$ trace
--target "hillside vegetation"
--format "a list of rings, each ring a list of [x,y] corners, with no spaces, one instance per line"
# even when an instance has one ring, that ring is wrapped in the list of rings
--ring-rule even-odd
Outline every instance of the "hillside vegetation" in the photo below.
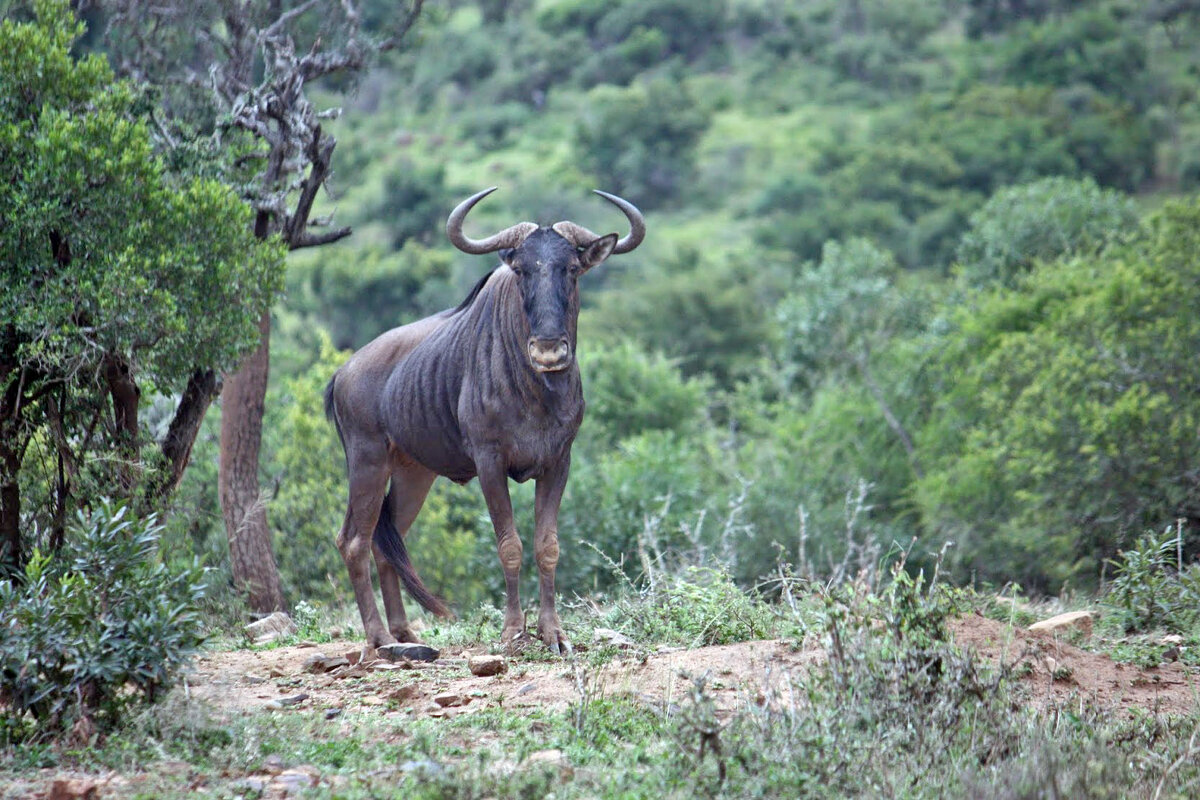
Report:
[[[1197,104],[1197,16],[1184,4],[713,0],[431,3],[409,50],[379,63],[358,86],[328,87],[327,104],[341,103],[334,196],[323,202],[356,232],[343,243],[293,256],[276,328],[266,461],[278,550],[292,600],[342,594],[342,565],[330,541],[343,515],[342,456],[319,412],[319,390],[345,353],[388,328],[457,303],[492,262],[452,251],[441,230],[449,207],[479,187],[502,186],[471,218],[472,230],[568,217],[600,231],[625,224],[590,188],[619,192],[646,210],[650,234],[644,246],[586,277],[579,347],[589,405],[563,510],[560,585],[580,592],[614,585],[607,561],[652,545],[702,564],[723,563],[744,586],[772,570],[780,557],[832,568],[850,551],[912,549],[910,563],[922,565],[951,541],[945,562],[958,581],[1018,582],[1032,592],[1099,584],[1108,560],[1145,531],[1182,523],[1187,554],[1193,553],[1200,514],[1197,281],[1200,108]],[[490,525],[475,490],[439,484],[414,532],[414,559],[432,585],[462,609],[498,594]],[[194,511],[187,541],[220,564],[210,440],[198,453],[181,501]],[[532,491],[516,503],[530,515]]]

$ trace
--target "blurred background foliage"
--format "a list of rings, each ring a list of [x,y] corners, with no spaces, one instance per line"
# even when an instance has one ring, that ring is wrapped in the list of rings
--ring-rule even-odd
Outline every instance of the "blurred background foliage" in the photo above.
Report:
[[[1181,520],[1189,555],[1200,542],[1200,321],[1200,205],[1191,193],[1200,188],[1200,3],[1135,0],[429,0],[409,48],[386,56],[354,87],[328,86],[323,101],[345,104],[336,123],[335,193],[320,204],[356,230],[344,243],[291,255],[286,297],[277,308],[262,469],[289,599],[344,599],[349,589],[333,540],[345,508],[344,460],[318,401],[324,383],[349,351],[387,329],[455,304],[492,263],[451,250],[440,229],[453,202],[482,187],[502,186],[469,221],[474,234],[523,220],[573,219],[597,231],[624,230],[620,216],[588,193],[594,187],[621,193],[647,211],[649,234],[644,246],[585,277],[579,349],[589,404],[560,521],[562,591],[600,592],[645,570],[645,558],[683,550],[751,585],[784,558],[834,565],[855,547],[913,547],[907,564],[920,568],[952,539],[946,563],[960,580],[1021,581],[1033,591],[1096,585],[1108,559],[1143,533]],[[438,483],[410,538],[413,557],[425,580],[461,610],[500,595],[492,534],[477,488]],[[174,553],[222,568],[222,531],[214,497],[217,409],[208,418],[166,534]],[[532,490],[516,492],[521,531],[531,532]],[[389,13],[383,0],[366,0],[363,20],[376,25]]]

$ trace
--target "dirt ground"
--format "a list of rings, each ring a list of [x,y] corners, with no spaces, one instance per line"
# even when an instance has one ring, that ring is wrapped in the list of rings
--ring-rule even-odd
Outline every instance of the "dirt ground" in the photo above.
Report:
[[[563,710],[581,698],[622,695],[665,711],[681,704],[693,687],[692,678],[704,674],[707,690],[723,717],[749,705],[787,698],[792,678],[827,657],[817,644],[801,647],[779,640],[752,641],[732,645],[642,652],[632,648],[604,666],[584,669],[567,660],[505,659],[506,671],[491,677],[476,677],[469,669],[468,660],[484,654],[482,649],[445,648],[434,663],[361,660],[357,642],[343,640],[259,650],[220,651],[204,654],[187,680],[185,691],[195,701],[218,715],[289,713],[293,709],[319,712],[333,719],[346,711],[388,718],[423,716],[442,719],[496,707],[517,715]],[[1053,636],[1015,628],[976,614],[952,620],[949,627],[958,643],[975,651],[985,662],[1007,664],[1024,684],[1027,701],[1040,709],[1069,709],[1084,705],[1119,713],[1186,714],[1200,704],[1200,669],[1173,661],[1148,670],[1083,650]],[[136,790],[147,775],[81,775],[48,770],[8,786],[0,785],[0,796],[65,800],[123,795]],[[320,781],[337,781],[308,767],[289,769],[268,764],[262,773],[243,777],[236,784],[253,796],[291,797]],[[380,726],[381,735],[386,736],[398,726]],[[556,751],[546,751],[544,757],[562,758]]]
[[[350,642],[291,646],[272,650],[216,652],[203,657],[189,682],[191,695],[219,711],[246,712],[276,710],[293,701],[297,707],[318,710],[379,708],[379,714],[426,714],[437,717],[471,713],[493,706],[520,714],[538,710],[561,710],[585,696],[626,694],[661,710],[680,702],[692,687],[691,676],[705,675],[708,689],[720,712],[728,713],[775,694],[797,670],[804,670],[826,658],[819,646],[800,649],[784,641],[767,640],[686,650],[672,649],[650,653],[630,652],[603,667],[577,670],[568,662],[509,661],[506,672],[492,677],[475,677],[468,669],[467,660],[483,650],[444,649],[436,663],[365,662],[312,673],[304,665],[317,654],[356,660],[360,654]],[[1032,633],[975,614],[951,621],[950,628],[957,641],[991,664],[1002,662],[1013,667],[1027,688],[1030,702],[1044,708],[1077,701],[1108,710],[1137,709],[1153,713],[1183,714],[1193,710],[1200,701],[1200,670],[1173,661],[1148,670],[1083,650],[1044,633]],[[377,672],[389,673],[386,681],[364,679]]]

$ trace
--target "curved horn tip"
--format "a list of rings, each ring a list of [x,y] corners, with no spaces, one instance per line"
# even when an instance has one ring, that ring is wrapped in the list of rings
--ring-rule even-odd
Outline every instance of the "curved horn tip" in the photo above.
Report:
[[[645,235],[645,225],[643,213],[633,203],[618,196],[595,188],[593,192],[616,206],[624,213],[630,223],[631,229],[629,234],[618,241],[612,252],[614,255],[630,252],[641,244]]]

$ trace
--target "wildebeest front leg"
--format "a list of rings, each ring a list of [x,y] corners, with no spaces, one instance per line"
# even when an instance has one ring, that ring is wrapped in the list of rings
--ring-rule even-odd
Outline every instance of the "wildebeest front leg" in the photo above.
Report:
[[[501,635],[501,643],[507,648],[511,647],[514,641],[525,629],[524,616],[521,610],[519,595],[519,576],[523,553],[523,547],[515,527],[506,471],[498,458],[477,463],[479,480],[496,535],[499,558],[504,572],[506,588],[505,618]]]
[[[539,572],[540,608],[538,623],[538,635],[555,655],[570,653],[570,644],[562,630],[555,606],[555,572],[559,553],[557,531],[557,521],[560,504],[567,480],[570,460],[568,455],[537,481],[535,497],[535,557]]]

